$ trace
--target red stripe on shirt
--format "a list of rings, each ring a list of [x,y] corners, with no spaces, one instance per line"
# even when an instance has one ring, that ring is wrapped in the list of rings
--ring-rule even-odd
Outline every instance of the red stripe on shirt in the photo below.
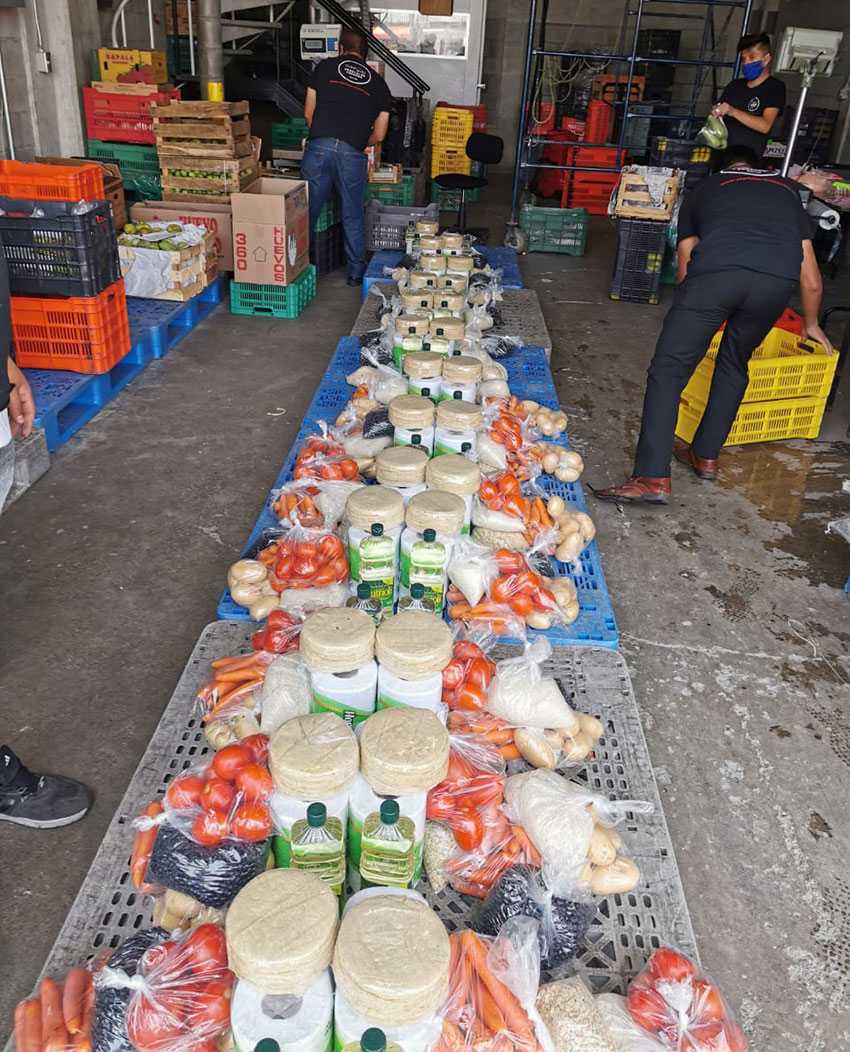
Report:
[[[359,91],[368,97],[370,97],[370,93],[362,88],[345,81],[330,79],[328,83],[339,85]]]

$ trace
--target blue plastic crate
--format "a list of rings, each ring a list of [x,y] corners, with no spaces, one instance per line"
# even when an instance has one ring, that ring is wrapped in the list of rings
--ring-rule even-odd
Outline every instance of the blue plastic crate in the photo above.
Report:
[[[180,342],[186,334],[209,315],[221,301],[224,287],[224,275],[218,275],[211,284],[198,295],[184,303],[146,299],[137,297],[127,297],[127,302],[131,336],[134,345],[141,339],[150,338],[153,358],[160,358]]]

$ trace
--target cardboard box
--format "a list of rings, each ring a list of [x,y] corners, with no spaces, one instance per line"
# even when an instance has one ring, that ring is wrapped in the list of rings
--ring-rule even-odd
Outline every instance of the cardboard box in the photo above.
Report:
[[[116,230],[121,231],[126,221],[125,196],[122,176],[118,165],[113,163],[86,159],[85,163],[97,164],[103,170],[104,188],[104,198],[112,203]],[[35,161],[39,163],[73,166],[79,166],[81,159],[76,159],[47,156],[36,156]]]
[[[99,48],[98,53],[101,80],[125,83],[165,84],[168,80],[166,52],[125,48]]]
[[[259,179],[244,191],[231,195],[234,259],[234,276],[237,281],[258,284],[289,285],[309,265],[309,212],[307,183],[301,180],[263,177]]]
[[[453,0],[419,0],[418,9],[420,14],[435,16],[451,16],[453,13]]]
[[[132,220],[152,220],[175,221],[203,225],[215,236],[216,242],[217,265],[220,272],[233,271],[233,243],[230,204],[202,204],[155,201],[147,201],[131,205],[130,216]]]

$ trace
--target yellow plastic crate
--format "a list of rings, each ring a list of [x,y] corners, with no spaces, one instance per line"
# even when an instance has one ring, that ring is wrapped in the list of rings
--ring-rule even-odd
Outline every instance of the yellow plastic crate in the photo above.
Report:
[[[432,127],[432,143],[434,147],[449,147],[464,148],[466,143],[473,131],[474,123],[474,115],[471,110],[439,106],[433,110]]]
[[[825,398],[795,398],[749,403],[740,407],[734,421],[729,435],[724,445],[728,446],[796,438],[812,439],[818,436],[826,404]],[[676,435],[688,443],[692,440],[704,412],[706,403],[688,396],[684,392],[680,400]]]
[[[749,383],[742,402],[748,403],[791,398],[826,398],[830,392],[837,364],[837,355],[827,356],[820,344],[810,341],[801,344],[798,336],[783,329],[774,328],[756,349],[749,363]],[[721,330],[713,338],[706,356],[697,367],[685,390],[686,395],[703,403],[707,401],[716,358],[722,337]]]
[[[443,174],[458,174],[471,175],[471,160],[466,154],[464,148],[442,147],[432,144],[431,167],[430,172],[431,178]]]

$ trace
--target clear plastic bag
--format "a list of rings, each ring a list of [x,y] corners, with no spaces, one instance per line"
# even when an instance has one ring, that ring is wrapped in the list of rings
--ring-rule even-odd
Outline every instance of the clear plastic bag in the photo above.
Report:
[[[282,538],[276,551],[274,564],[269,579],[271,587],[277,593],[293,590],[319,588],[348,581],[349,568],[342,541],[334,531],[325,529],[309,530],[296,525]]]
[[[556,1052],[619,1052],[613,1041],[604,1019],[590,990],[578,975],[548,983],[541,987],[537,995],[536,1006],[551,1036]]]
[[[484,898],[506,870],[514,866],[524,864],[538,869],[543,859],[522,827],[511,822],[503,806],[495,802],[480,810],[483,824],[483,836],[479,846],[470,852],[460,851],[445,864],[449,882],[456,891],[478,898]]]
[[[16,1007],[14,1015],[14,1033],[17,1052],[85,1052],[91,1048],[92,1017],[95,998],[94,977],[86,967],[74,967],[60,981],[48,976],[43,979],[31,998],[21,1001]]]
[[[435,1048],[435,1052],[459,1052],[490,1049],[494,1052],[529,1052],[532,1048],[544,1052],[553,1052],[551,1040],[535,1008],[540,969],[536,938],[536,923],[527,918],[513,918],[494,940],[482,938],[469,929],[451,937],[451,967],[449,993],[442,1011],[443,1033]]]
[[[360,365],[375,363],[387,365],[392,363],[393,338],[392,333],[386,325],[367,331],[359,336],[361,351]],[[365,352],[370,357],[364,357]]]
[[[691,1052],[747,1052],[747,1042],[742,1030],[732,1015],[723,995],[707,974],[686,957],[668,948],[660,948],[653,953],[644,969],[630,984],[627,997],[628,1010],[635,1022],[658,1040],[663,1048],[677,1052],[686,1048]]]
[[[666,1047],[647,1031],[643,1030],[632,1018],[628,1010],[626,998],[618,994],[605,993],[595,996],[595,1004],[606,1024],[616,1052],[666,1052]]]
[[[222,719],[231,719],[244,710],[254,712],[257,707],[253,692],[261,688],[268,667],[274,659],[274,653],[259,650],[247,655],[236,655],[219,658],[211,662],[211,677],[198,693],[197,698],[203,721],[207,723]]]
[[[485,815],[489,807],[501,804],[505,778],[505,763],[496,747],[476,736],[451,735],[449,768],[446,778],[427,794],[426,817],[431,820],[445,822],[451,829],[458,847],[465,851],[474,851],[480,847],[484,837]]]
[[[96,977],[97,993],[110,991],[128,995],[124,1019],[127,1035],[133,1047],[140,1052],[196,1052],[207,1047],[214,1048],[216,1039],[230,1027],[230,999],[234,978],[228,967],[225,935],[219,927],[207,923],[175,939],[150,945],[142,954],[131,974],[111,959]]]
[[[488,689],[496,671],[496,664],[486,656],[485,650],[481,643],[469,638],[462,638],[454,642],[452,659],[442,672],[443,686],[442,701],[452,709],[479,711],[485,708]],[[494,638],[487,633],[474,633],[485,644],[494,642]]]
[[[128,983],[120,987],[95,984],[95,1002],[91,1046],[92,1052],[137,1052],[130,1040],[127,1031],[127,1009],[134,992],[128,984],[137,978],[142,959],[150,948],[157,947],[170,939],[169,931],[157,926],[134,933],[117,947],[106,960],[105,968],[119,970],[127,977]]]
[[[319,421],[320,433],[305,439],[297,455],[293,474],[295,479],[314,478],[333,480],[356,480],[358,473],[356,461],[347,454],[341,441],[327,426],[324,421]]]
[[[301,628],[306,615],[301,611],[286,611],[278,609],[271,612],[263,625],[252,637],[252,648],[256,651],[261,651],[276,655],[282,655],[298,649]]]
[[[261,721],[263,732],[270,736],[289,719],[310,714],[312,700],[310,675],[298,653],[279,654],[268,668],[260,695]]]
[[[597,905],[585,888],[574,886],[571,881],[552,878],[534,868],[525,865],[510,867],[502,874],[473,918],[473,926],[478,933],[495,936],[506,921],[515,916],[531,917],[539,922],[538,939],[542,966],[546,969],[553,969],[572,960],[581,946],[597,911]]]
[[[285,528],[297,524],[306,527],[314,528],[326,525],[325,517],[314,501],[320,491],[317,482],[307,478],[290,481],[272,491],[270,503],[273,512]]]
[[[713,150],[725,150],[728,145],[728,130],[721,116],[712,110],[696,136]]]

